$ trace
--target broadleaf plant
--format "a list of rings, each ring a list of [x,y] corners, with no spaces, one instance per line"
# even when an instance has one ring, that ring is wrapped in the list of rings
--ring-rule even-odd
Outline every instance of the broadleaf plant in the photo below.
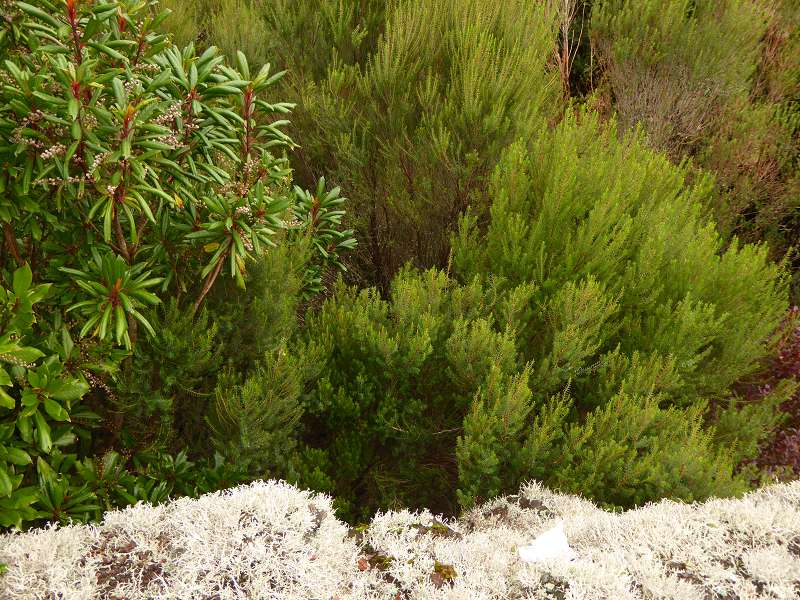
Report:
[[[241,288],[246,286],[248,265],[276,244],[290,241],[304,222],[313,244],[323,250],[307,267],[309,291],[320,292],[321,270],[344,268],[336,254],[353,246],[352,232],[339,232],[342,213],[337,191],[326,193],[322,183],[313,197],[325,199],[310,219],[304,192],[294,190],[286,153],[294,144],[283,131],[292,105],[272,99],[271,90],[283,74],[266,65],[252,72],[243,53],[230,65],[213,46],[198,54],[192,45],[179,49],[158,28],[168,15],[155,0],[32,0],[4,2],[0,27],[0,193],[0,282],[4,288],[0,360],[13,365],[0,371],[0,527],[18,526],[35,519],[93,518],[110,505],[93,485],[90,464],[118,448],[119,426],[114,417],[114,383],[142,336],[157,338],[152,308],[170,298],[194,315],[221,277],[231,277]],[[162,486],[151,468],[140,460],[131,467],[148,473],[146,482],[125,476],[127,494],[115,494],[113,502],[160,499],[171,493],[175,483]],[[93,445],[89,424],[98,418],[104,418],[103,442]],[[76,412],[80,399],[93,409]],[[180,459],[156,455],[159,464]],[[24,339],[37,339],[41,342],[26,347]]]

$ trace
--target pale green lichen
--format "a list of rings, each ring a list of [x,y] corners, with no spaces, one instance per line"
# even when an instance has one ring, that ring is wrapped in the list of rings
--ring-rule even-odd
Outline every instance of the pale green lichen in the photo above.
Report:
[[[173,600],[204,597],[235,598],[333,598],[367,600],[395,597],[503,600],[569,600],[669,598],[693,600],[710,597],[796,599],[800,590],[800,482],[771,486],[738,499],[717,499],[690,505],[666,501],[613,515],[578,497],[554,493],[534,483],[525,486],[517,498],[495,500],[450,523],[427,512],[391,511],[376,516],[372,522],[352,529],[334,517],[331,499],[278,482],[259,482],[220,493],[153,506],[140,505],[108,514],[100,525],[43,529],[0,536],[0,562],[9,566],[0,580],[0,598],[84,600],[113,597]],[[575,561],[528,564],[521,560],[516,550],[552,527],[556,519],[563,520],[565,535],[578,556]]]

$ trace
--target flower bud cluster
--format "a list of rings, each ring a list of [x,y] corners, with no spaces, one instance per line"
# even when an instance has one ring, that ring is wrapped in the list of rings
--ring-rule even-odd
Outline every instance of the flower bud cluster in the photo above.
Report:
[[[64,154],[66,149],[63,144],[54,144],[41,153],[40,156],[43,160],[47,160],[51,158],[56,156],[60,156]]]

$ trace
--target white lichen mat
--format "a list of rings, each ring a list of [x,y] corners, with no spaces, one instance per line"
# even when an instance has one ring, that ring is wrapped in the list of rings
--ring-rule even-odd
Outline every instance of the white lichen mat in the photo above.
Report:
[[[523,599],[701,599],[800,598],[800,482],[772,486],[735,500],[712,500],[702,504],[686,505],[666,501],[621,514],[611,514],[580,498],[553,493],[534,483],[527,486],[516,496],[494,501],[453,522],[437,520],[429,513],[392,512],[376,516],[368,527],[352,529],[334,517],[329,497],[301,491],[281,482],[260,482],[193,500],[184,498],[158,507],[141,505],[108,514],[101,525],[57,528],[0,536],[0,562],[9,566],[0,579],[1,599],[253,599]]]

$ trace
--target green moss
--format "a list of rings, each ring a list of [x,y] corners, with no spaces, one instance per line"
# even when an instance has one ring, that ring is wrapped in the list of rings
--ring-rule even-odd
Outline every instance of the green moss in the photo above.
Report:
[[[457,575],[455,569],[450,565],[443,564],[437,561],[436,560],[434,567],[434,572],[442,577],[446,582],[450,582],[454,581]]]
[[[382,553],[378,553],[369,558],[368,561],[371,567],[376,568],[382,571],[388,570],[392,563],[395,559],[392,557]]]

